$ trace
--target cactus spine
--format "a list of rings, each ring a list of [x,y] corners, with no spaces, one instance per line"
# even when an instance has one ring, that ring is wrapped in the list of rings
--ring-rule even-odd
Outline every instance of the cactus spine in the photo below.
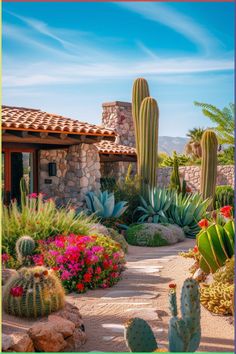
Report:
[[[151,189],[155,187],[156,183],[157,156],[158,154],[157,150],[158,148],[158,131],[159,113],[158,106],[156,100],[150,97],[146,97],[142,102],[140,109],[140,126],[140,154],[139,158],[142,189],[144,195],[147,195],[149,187]]]
[[[52,271],[48,271],[45,267],[35,267],[31,268],[21,268],[18,272],[18,274],[11,277],[5,287],[3,294],[3,309],[9,314],[20,317],[35,318],[48,315],[53,312],[58,310],[64,306],[64,300],[65,296],[63,288],[60,281]]]
[[[213,203],[215,195],[216,186],[217,166],[217,157],[218,143],[216,135],[213,131],[207,130],[203,133],[201,142],[202,152],[201,174],[200,187],[200,191],[203,197],[203,199],[212,198],[212,202],[209,207],[209,210],[211,210],[213,206]]]
[[[139,78],[134,81],[132,95],[132,113],[134,124],[135,132],[136,152],[137,150],[138,174],[140,175],[139,169],[140,143],[140,127],[139,129],[140,121],[140,109],[143,99],[150,96],[148,84],[146,80],[142,78]]]
[[[181,308],[182,318],[178,318],[176,299],[176,293],[175,289],[171,288],[169,294],[169,300],[172,317],[170,320],[169,329],[169,352],[194,352],[198,349],[200,342],[201,337],[200,320],[200,303],[198,285],[197,281],[193,279],[186,279],[184,283],[182,288],[181,299]]]
[[[30,261],[29,257],[32,255],[35,248],[35,241],[29,236],[23,236],[19,238],[16,243],[16,249],[17,257],[19,261],[21,264],[25,264],[30,263]]]

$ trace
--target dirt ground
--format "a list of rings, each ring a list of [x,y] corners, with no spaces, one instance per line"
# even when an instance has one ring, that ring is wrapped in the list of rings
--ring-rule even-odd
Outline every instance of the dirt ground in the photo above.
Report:
[[[178,300],[179,304],[182,283],[189,275],[188,269],[194,261],[177,256],[180,251],[187,250],[194,245],[194,240],[187,240],[175,245],[156,248],[150,248],[130,246],[127,258],[127,268],[123,274],[123,278],[114,288],[94,290],[82,295],[74,294],[67,297],[69,301],[77,305],[83,317],[88,338],[86,344],[81,348],[82,352],[96,351],[101,352],[128,352],[123,336],[124,324],[131,317],[142,317],[151,325],[161,346],[167,346],[169,314],[168,303],[168,283],[173,282],[177,283]],[[202,337],[199,352],[234,352],[234,327],[229,318],[212,315],[201,306],[201,321]],[[11,317],[3,314],[3,333],[9,333],[13,331],[25,330],[31,326],[32,322]]]

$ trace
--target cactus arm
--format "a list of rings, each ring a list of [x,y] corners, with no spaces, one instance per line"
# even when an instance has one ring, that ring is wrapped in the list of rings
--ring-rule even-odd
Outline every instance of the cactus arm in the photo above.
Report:
[[[174,317],[170,319],[169,330],[169,351],[172,352],[186,352],[188,348],[189,336],[189,332],[184,320]]]
[[[177,308],[176,291],[174,290],[170,290],[169,293],[169,307],[172,317],[177,317],[178,314],[177,309]]]

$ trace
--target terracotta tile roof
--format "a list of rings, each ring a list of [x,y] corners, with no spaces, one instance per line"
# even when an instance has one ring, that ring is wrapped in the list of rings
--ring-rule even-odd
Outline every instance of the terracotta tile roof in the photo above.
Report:
[[[37,109],[31,109],[27,108],[6,106],[2,106],[2,128],[5,129],[17,130],[34,131],[42,131],[73,134],[84,135],[89,135],[116,136],[116,134],[113,130],[104,128],[104,127],[82,122],[55,114],[51,114]]]
[[[119,145],[114,142],[103,140],[100,142],[95,144],[97,147],[99,151],[99,153],[106,154],[113,154],[132,155],[136,156],[136,149],[132,147],[123,145]]]

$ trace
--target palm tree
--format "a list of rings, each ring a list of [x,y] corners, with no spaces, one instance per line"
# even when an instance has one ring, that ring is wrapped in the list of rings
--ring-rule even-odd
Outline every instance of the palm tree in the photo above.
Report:
[[[186,134],[190,139],[190,141],[186,144],[185,148],[185,152],[186,154],[191,156],[194,158],[199,158],[202,156],[201,141],[202,136],[204,132],[204,129],[202,128],[194,128],[190,130],[189,130],[187,134]]]
[[[216,107],[216,106],[209,104],[204,103],[200,103],[195,101],[194,104],[202,108],[202,111],[204,115],[211,119],[212,122],[217,124],[217,126],[213,128],[212,129],[216,132],[220,144],[225,144],[234,145],[234,119],[235,105],[232,103],[229,104],[229,107],[225,107],[221,110]]]

